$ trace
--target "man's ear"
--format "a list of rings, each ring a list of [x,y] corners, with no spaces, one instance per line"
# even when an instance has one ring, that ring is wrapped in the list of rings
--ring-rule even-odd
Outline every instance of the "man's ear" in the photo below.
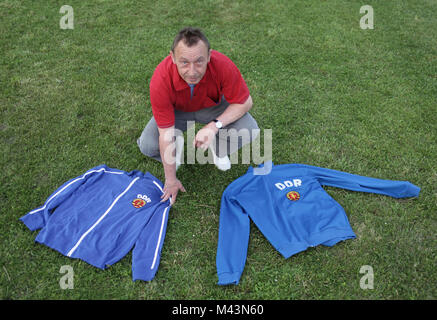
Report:
[[[211,48],[208,52],[208,56],[207,61],[209,64],[210,60],[212,50]]]
[[[176,59],[174,54],[172,50],[170,50],[170,53],[173,63],[176,64]]]

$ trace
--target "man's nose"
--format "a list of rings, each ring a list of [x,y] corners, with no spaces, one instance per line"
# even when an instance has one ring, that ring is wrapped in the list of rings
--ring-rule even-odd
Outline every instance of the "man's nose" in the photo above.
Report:
[[[195,67],[194,63],[190,63],[189,66],[189,73],[193,75],[194,73],[195,75]]]

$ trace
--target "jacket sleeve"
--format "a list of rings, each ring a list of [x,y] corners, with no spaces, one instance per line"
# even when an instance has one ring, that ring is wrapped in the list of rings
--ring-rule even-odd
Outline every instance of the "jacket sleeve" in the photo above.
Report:
[[[310,166],[306,166],[310,173],[318,180],[321,185],[337,187],[354,191],[365,192],[387,195],[395,198],[416,197],[419,195],[420,189],[419,187],[407,181],[386,180],[362,176],[339,171],[335,170]]]
[[[219,231],[217,252],[216,261],[218,280],[218,285],[238,284],[246,262],[247,253],[250,229],[250,220],[248,215],[238,201],[226,189],[222,196],[220,212]]]
[[[75,192],[90,176],[96,172],[100,172],[105,170],[103,165],[91,169],[82,175],[72,179],[66,182],[53,192],[47,199],[43,205],[29,212],[25,215],[19,219],[32,231],[43,228],[46,224],[49,218],[53,212],[58,206]]]
[[[135,246],[132,252],[132,275],[133,281],[137,280],[150,281],[154,278],[159,266],[161,253],[165,237],[168,218],[170,207],[170,201],[158,204],[157,208],[143,229],[135,244]]]

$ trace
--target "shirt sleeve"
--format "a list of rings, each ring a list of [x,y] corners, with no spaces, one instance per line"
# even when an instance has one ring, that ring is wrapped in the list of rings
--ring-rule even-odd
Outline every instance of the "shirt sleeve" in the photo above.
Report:
[[[218,280],[218,285],[238,284],[246,262],[247,253],[250,229],[250,223],[249,216],[235,198],[225,190],[222,197],[220,212],[219,230],[219,234],[216,261]]]
[[[242,104],[248,99],[250,93],[248,87],[239,70],[235,64],[227,57],[223,55],[223,63],[220,69],[221,80],[222,88],[222,92],[225,98],[229,103],[233,103]]]
[[[314,177],[318,180],[321,185],[337,187],[354,191],[382,194],[396,198],[417,197],[420,191],[419,187],[407,181],[403,181],[387,180],[362,176],[335,170],[311,166],[305,166]]]
[[[43,205],[29,212],[25,215],[19,219],[32,231],[40,229],[44,227],[53,212],[59,205],[73,194],[79,187],[85,183],[89,176],[97,172],[103,171],[106,168],[103,166],[99,166],[89,170],[82,175],[72,179],[66,182],[53,192],[47,199]]]
[[[167,128],[173,126],[175,122],[174,108],[174,104],[171,99],[170,90],[166,82],[158,68],[156,69],[151,79],[150,84],[150,99],[152,108],[152,112],[158,127],[163,128]]]
[[[160,262],[161,253],[165,237],[170,207],[170,200],[158,207],[138,238],[132,253],[132,275],[133,281],[140,280],[147,281],[151,281],[154,277],[158,269]]]

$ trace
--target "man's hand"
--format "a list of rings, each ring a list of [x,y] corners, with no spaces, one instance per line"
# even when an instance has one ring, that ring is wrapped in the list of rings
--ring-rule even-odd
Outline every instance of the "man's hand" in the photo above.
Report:
[[[171,198],[171,206],[175,203],[179,190],[183,191],[181,192],[186,192],[186,191],[181,182],[177,179],[176,180],[170,181],[166,180],[164,186],[164,190],[163,188],[164,193],[161,197],[161,202],[164,202]]]
[[[165,177],[165,182],[163,192],[164,192],[161,198],[161,202],[164,202],[171,198],[171,206],[175,203],[179,190],[186,192],[185,188],[183,186],[176,176],[175,152],[174,137],[174,126],[167,128],[158,128],[159,132],[159,143],[160,153],[164,169]]]
[[[217,119],[221,121],[224,128],[229,124],[234,122],[239,119],[243,116],[252,108],[253,102],[251,96],[249,95],[246,101],[242,104],[230,104],[226,109]],[[198,131],[193,142],[193,147],[201,148],[205,151],[207,149],[214,139],[219,130],[216,126],[214,122],[210,122]]]
[[[204,126],[203,128],[198,131],[193,142],[193,147],[201,148],[201,149],[205,151],[207,149],[214,139],[218,131],[218,130],[213,122],[209,124]]]

